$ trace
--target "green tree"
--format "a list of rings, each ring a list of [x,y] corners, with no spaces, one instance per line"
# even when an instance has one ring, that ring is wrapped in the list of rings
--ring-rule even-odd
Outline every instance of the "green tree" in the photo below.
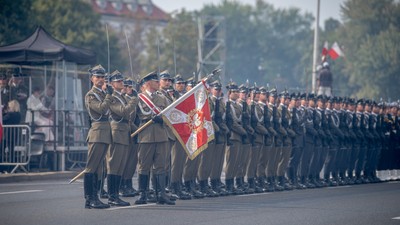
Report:
[[[107,37],[105,26],[102,26],[100,22],[100,16],[94,12],[89,4],[83,1],[72,1],[54,0],[50,1],[42,0],[34,0],[32,3],[32,22],[34,22],[38,25],[42,25],[45,29],[57,39],[67,44],[92,50],[96,52],[97,54],[98,63],[101,63],[106,69],[108,62]],[[109,32],[110,48],[110,71],[122,67],[126,65],[126,61],[120,57],[120,50],[117,43],[116,35],[110,30]]]
[[[344,25],[338,33],[341,35],[346,55],[345,66],[342,72],[347,75],[349,80],[348,88],[352,90],[352,94],[358,97],[365,97],[377,99],[381,97],[388,98],[398,98],[400,93],[398,88],[400,67],[399,61],[400,51],[399,41],[400,33],[400,8],[399,3],[389,0],[350,0],[345,2],[342,8],[344,17]]]
[[[0,24],[0,45],[5,45],[15,43],[23,40],[31,34],[34,30],[35,24],[29,23],[26,21],[30,21],[31,16],[31,1],[17,0],[0,0],[0,21],[2,21]]]

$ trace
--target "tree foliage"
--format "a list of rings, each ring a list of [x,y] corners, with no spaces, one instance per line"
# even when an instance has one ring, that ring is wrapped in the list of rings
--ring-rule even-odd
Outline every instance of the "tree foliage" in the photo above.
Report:
[[[399,42],[400,38],[400,3],[389,0],[347,0],[342,7],[344,18],[344,24],[338,32],[342,37],[342,41],[345,46],[346,58],[343,73],[348,75],[348,83],[346,86],[354,92],[350,93],[359,97],[378,98],[382,97],[386,99],[400,97],[400,91],[398,87],[400,80],[398,75],[400,72],[400,64],[399,60],[400,52],[400,46]]]
[[[2,9],[2,21],[6,21],[0,27],[1,32],[0,39],[0,43],[4,44],[8,44],[20,41],[24,39],[34,32],[34,30],[39,24],[43,27],[55,38],[67,44],[96,51],[98,58],[98,62],[105,66],[107,65],[107,60],[108,56],[107,49],[107,39],[105,29],[100,23],[100,16],[94,12],[89,4],[83,1],[72,1],[54,0],[50,1],[42,0],[32,0],[30,1],[16,0],[11,1],[7,0],[1,0]],[[116,36],[110,33],[110,50],[111,66],[118,68],[126,63],[120,56]]]

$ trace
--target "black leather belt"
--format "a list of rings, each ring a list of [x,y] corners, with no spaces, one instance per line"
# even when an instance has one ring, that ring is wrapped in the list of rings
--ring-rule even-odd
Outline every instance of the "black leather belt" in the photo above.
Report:
[[[94,120],[92,119],[91,121],[92,123],[97,122],[108,122],[109,121],[108,118],[102,118],[98,120]]]
[[[124,119],[122,120],[112,120],[112,122],[123,123],[129,123],[129,120]]]

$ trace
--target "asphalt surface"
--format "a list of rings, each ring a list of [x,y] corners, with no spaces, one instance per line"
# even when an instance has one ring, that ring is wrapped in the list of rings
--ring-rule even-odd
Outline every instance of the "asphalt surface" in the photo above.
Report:
[[[82,180],[68,185],[69,178],[59,179],[0,183],[0,223],[4,225],[25,224],[55,225],[86,224],[147,224],[200,224],[204,225],[219,224],[225,224],[229,225],[242,224],[250,225],[257,224],[305,224],[309,225],[320,224],[358,224],[362,225],[369,224],[400,224],[400,182],[395,182],[303,190],[212,198],[198,200],[180,201],[174,206],[152,204],[119,208],[114,207],[106,210],[84,209],[83,187]],[[132,204],[136,198],[123,198]]]

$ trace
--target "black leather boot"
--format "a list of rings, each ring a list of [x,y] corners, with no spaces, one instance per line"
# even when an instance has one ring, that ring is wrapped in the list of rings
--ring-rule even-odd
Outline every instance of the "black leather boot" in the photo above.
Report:
[[[139,197],[135,202],[134,204],[138,205],[139,204],[147,204],[147,191],[149,176],[147,175],[141,174],[140,173],[138,177],[139,183]]]
[[[235,194],[233,186],[234,186],[234,182],[233,178],[229,179],[226,179],[225,181],[226,191],[228,195],[233,195]]]
[[[92,208],[101,209],[108,208],[111,207],[107,204],[105,204],[99,200],[97,193],[97,177],[95,174],[91,173],[85,173],[84,176],[84,188],[85,204],[85,208]]]
[[[280,185],[277,177],[271,177],[271,180],[274,185],[275,192],[276,191],[284,191],[284,187],[283,187]]]
[[[159,188],[160,192],[157,197],[157,204],[164,204],[171,205],[175,205],[175,202],[170,200],[170,197],[167,195],[166,194],[165,188],[166,182],[165,174],[160,174],[156,175],[156,187]]]
[[[267,177],[267,186],[266,188],[267,192],[274,192],[275,190],[275,185],[274,185],[272,177]]]
[[[196,190],[192,181],[186,181],[184,182],[186,189],[186,191],[195,198],[197,199],[202,198],[204,198],[205,197],[203,193],[199,192]]]
[[[135,197],[137,194],[136,190],[133,188],[132,183],[132,179],[122,179],[121,182],[120,189],[119,194],[120,192],[120,196],[125,197]]]
[[[100,179],[97,179],[97,191],[99,192],[100,198],[107,199],[108,199],[108,194],[105,190],[104,188],[105,178],[103,175]]]
[[[130,205],[130,203],[124,201],[119,198],[119,187],[121,180],[121,176],[114,175],[110,174],[108,174],[107,183],[109,196],[108,201],[109,204],[113,206],[121,206],[121,207]]]
[[[183,200],[188,200],[192,199],[192,196],[188,193],[182,190],[181,187],[181,182],[173,182],[175,183],[171,183],[172,193],[172,194],[176,194],[174,195],[178,196],[178,199]]]
[[[227,196],[228,194],[219,184],[219,179],[211,179],[211,182],[210,180],[212,190],[219,194],[219,196]]]
[[[213,190],[209,188],[208,184],[208,180],[201,180],[200,182],[199,180],[200,186],[200,191],[206,195],[206,197],[218,197],[219,195],[218,193]]]
[[[248,178],[249,189],[255,190],[253,191],[256,193],[263,193],[263,190],[258,186],[257,186],[254,178]]]
[[[234,193],[237,195],[241,195],[245,194],[242,180],[242,179],[238,177],[235,179],[236,183],[236,189],[234,185],[233,189]]]

